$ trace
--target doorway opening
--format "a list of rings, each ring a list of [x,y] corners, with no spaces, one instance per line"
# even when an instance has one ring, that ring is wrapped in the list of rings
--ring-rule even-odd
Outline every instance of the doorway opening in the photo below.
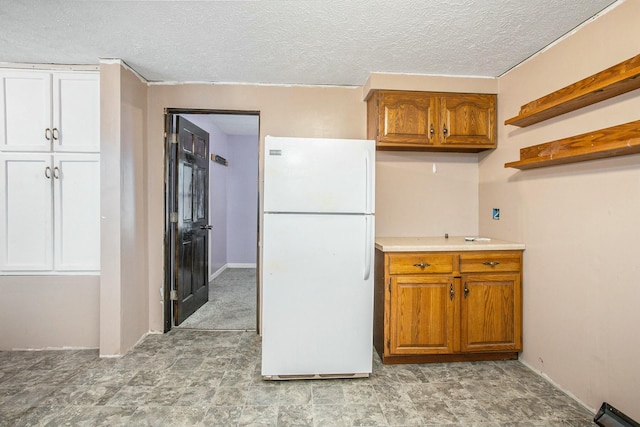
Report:
[[[258,253],[258,202],[259,111],[200,110],[196,109],[165,109],[165,247],[164,332],[174,327],[216,330],[257,330],[259,314]]]

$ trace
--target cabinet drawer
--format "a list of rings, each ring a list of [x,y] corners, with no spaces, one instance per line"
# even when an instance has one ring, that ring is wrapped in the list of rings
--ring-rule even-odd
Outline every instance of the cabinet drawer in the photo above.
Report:
[[[419,254],[413,253],[405,254],[398,253],[394,254],[389,254],[389,274],[424,274],[453,273],[453,255],[449,254],[439,254],[431,253]]]
[[[461,253],[460,258],[460,273],[493,272],[516,272],[521,270],[521,252],[515,251],[513,252],[507,252],[465,253]]]

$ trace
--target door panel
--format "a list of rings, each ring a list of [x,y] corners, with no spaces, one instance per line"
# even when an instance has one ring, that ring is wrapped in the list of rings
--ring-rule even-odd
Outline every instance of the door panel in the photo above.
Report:
[[[264,214],[263,252],[262,375],[340,374],[370,372],[372,360],[373,286],[372,264],[369,257],[373,247],[372,243],[367,244],[367,234],[372,234],[373,219],[367,219],[365,215],[306,215]]]
[[[390,353],[399,355],[406,354],[431,354],[450,353],[454,351],[455,311],[455,303],[451,296],[455,291],[457,284],[452,276],[437,276],[424,275],[422,276],[394,276],[391,281],[390,340]]]
[[[323,212],[342,213],[373,213],[375,204],[373,183],[375,179],[375,142],[367,140],[339,140],[308,138],[280,138],[269,137],[265,139],[264,212],[306,213]],[[326,170],[332,170],[329,175]]]
[[[208,301],[208,231],[207,227],[208,215],[208,154],[209,134],[184,118],[176,116],[177,147],[176,160],[177,174],[175,208],[177,215],[177,223],[173,234],[175,247],[174,271],[175,277],[174,289],[178,299],[174,301],[173,313],[175,325],[179,325],[199,308]]]
[[[50,271],[53,266],[52,217],[53,171],[51,165],[51,154],[0,154],[0,225],[0,270],[11,271]]]
[[[462,277],[463,292],[464,296],[462,300],[462,324],[461,335],[463,351],[494,351],[521,350],[521,319],[517,318],[521,311],[520,274],[502,274],[500,275],[471,275]]]
[[[100,269],[100,167],[98,154],[56,154],[54,158],[53,179],[55,191],[55,204],[54,208],[55,228],[55,269],[61,271],[94,271]]]
[[[51,147],[51,77],[49,73],[31,72],[0,72],[0,149],[8,151],[49,151]]]
[[[94,152],[100,152],[100,115],[99,111],[100,97],[99,76],[95,73],[53,73],[53,146],[55,151]]]

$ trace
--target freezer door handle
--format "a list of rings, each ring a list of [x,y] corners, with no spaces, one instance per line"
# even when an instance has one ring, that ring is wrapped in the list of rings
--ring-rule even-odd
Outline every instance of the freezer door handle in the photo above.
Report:
[[[371,216],[365,216],[365,252],[364,275],[363,280],[369,280],[371,269],[373,253],[373,243],[371,239],[373,235],[372,224],[373,222]]]

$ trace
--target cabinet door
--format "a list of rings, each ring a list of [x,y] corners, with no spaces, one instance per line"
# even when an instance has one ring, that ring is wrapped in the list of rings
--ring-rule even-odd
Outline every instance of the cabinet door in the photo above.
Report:
[[[54,183],[55,253],[55,271],[92,271],[99,270],[100,252],[100,170],[98,154],[58,154],[54,156],[53,179]]]
[[[410,92],[380,92],[378,111],[379,116],[378,145],[381,146],[398,144],[407,146],[416,145],[431,145],[435,142],[436,118],[436,97],[428,93]]]
[[[52,134],[51,127],[51,77],[49,73],[26,71],[5,71],[0,73],[0,151],[50,151]]]
[[[462,320],[461,331],[461,351],[518,351],[522,349],[522,307],[520,274],[479,274],[462,276],[462,299],[461,316]]]
[[[496,128],[495,113],[496,95],[486,94],[448,94],[440,96],[440,110],[441,114],[438,134],[443,145],[480,146],[491,148],[496,147]]]
[[[95,73],[85,73],[72,72],[68,73],[53,73],[53,147],[54,151],[93,152],[99,152],[100,146],[100,116],[99,112],[100,100],[99,75]]]
[[[0,272],[22,271],[48,271],[52,269],[52,180],[51,155],[34,153],[32,154],[0,154],[0,161],[0,249]]]
[[[450,353],[454,351],[454,331],[458,328],[455,324],[455,290],[456,284],[452,276],[400,276],[392,276],[391,283],[389,330],[389,351],[391,355],[416,354],[435,354]]]

